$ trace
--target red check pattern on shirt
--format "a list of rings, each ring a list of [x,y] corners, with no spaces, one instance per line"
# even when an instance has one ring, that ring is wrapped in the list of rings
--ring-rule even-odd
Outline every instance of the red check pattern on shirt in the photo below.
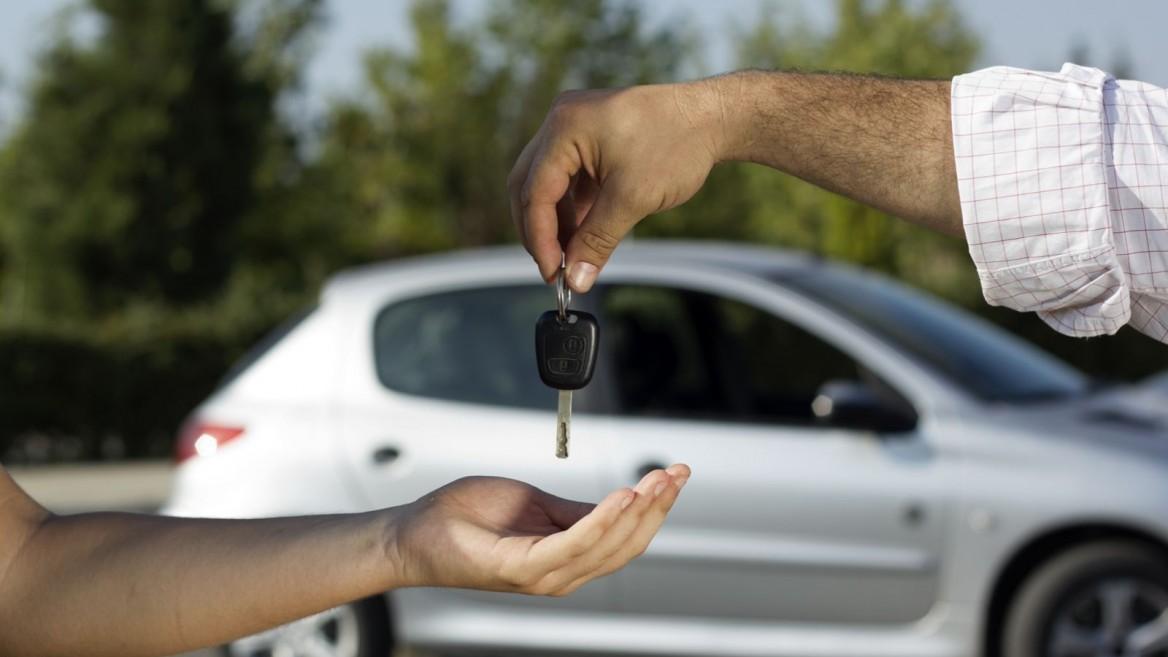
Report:
[[[1061,333],[1083,337],[1115,333],[1125,324],[1168,344],[1168,91],[1148,84],[1113,79],[1101,70],[1066,64],[1058,74],[997,66],[954,78],[952,86],[952,124],[959,192],[967,241],[988,303],[1036,313]]]

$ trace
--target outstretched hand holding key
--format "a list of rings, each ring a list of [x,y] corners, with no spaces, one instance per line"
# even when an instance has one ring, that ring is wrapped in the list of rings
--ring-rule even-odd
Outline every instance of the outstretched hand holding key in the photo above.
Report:
[[[572,392],[587,385],[592,377],[595,365],[599,338],[599,328],[596,318],[591,314],[580,311],[570,311],[571,291],[567,286],[562,267],[556,279],[557,309],[544,312],[538,320],[535,328],[536,358],[541,380],[548,386],[559,390],[556,432],[556,457],[567,458],[570,435]]]

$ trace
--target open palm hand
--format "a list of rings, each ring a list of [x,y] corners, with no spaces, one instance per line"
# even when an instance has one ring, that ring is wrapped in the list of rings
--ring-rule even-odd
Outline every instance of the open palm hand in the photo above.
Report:
[[[691,471],[681,464],[647,474],[634,489],[618,489],[596,505],[559,498],[523,482],[503,478],[475,477],[460,479],[406,506],[396,530],[398,549],[404,552],[401,563],[414,564],[414,571],[404,574],[412,585],[460,587],[548,595],[566,595],[594,578],[616,571],[644,551],[663,522]]]

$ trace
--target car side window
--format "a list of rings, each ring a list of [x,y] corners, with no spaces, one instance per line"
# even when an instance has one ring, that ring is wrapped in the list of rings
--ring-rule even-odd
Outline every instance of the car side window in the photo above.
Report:
[[[666,287],[613,285],[601,287],[602,358],[613,368],[610,379],[618,412],[624,415],[771,423],[810,424],[815,420],[810,406],[824,382],[860,379],[860,369],[854,360],[833,346],[788,321],[743,302],[701,292]]]
[[[382,384],[394,391],[438,399],[523,408],[554,409],[555,397],[538,377],[534,355],[533,330],[535,320],[549,305],[551,294],[545,286],[525,285],[452,291],[396,302],[381,311],[374,324],[374,354],[377,374]]]

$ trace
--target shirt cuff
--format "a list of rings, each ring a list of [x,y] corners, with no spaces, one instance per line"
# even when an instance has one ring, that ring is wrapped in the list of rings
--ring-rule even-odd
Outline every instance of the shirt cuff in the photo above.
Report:
[[[1035,313],[1059,332],[1082,337],[1114,333],[1131,319],[1131,301],[1125,273],[1116,256],[1109,209],[1107,179],[1108,151],[1102,92],[1110,78],[1100,70],[1067,64],[1057,74],[996,66],[952,79],[952,122],[955,159],[965,234],[987,303]]]

